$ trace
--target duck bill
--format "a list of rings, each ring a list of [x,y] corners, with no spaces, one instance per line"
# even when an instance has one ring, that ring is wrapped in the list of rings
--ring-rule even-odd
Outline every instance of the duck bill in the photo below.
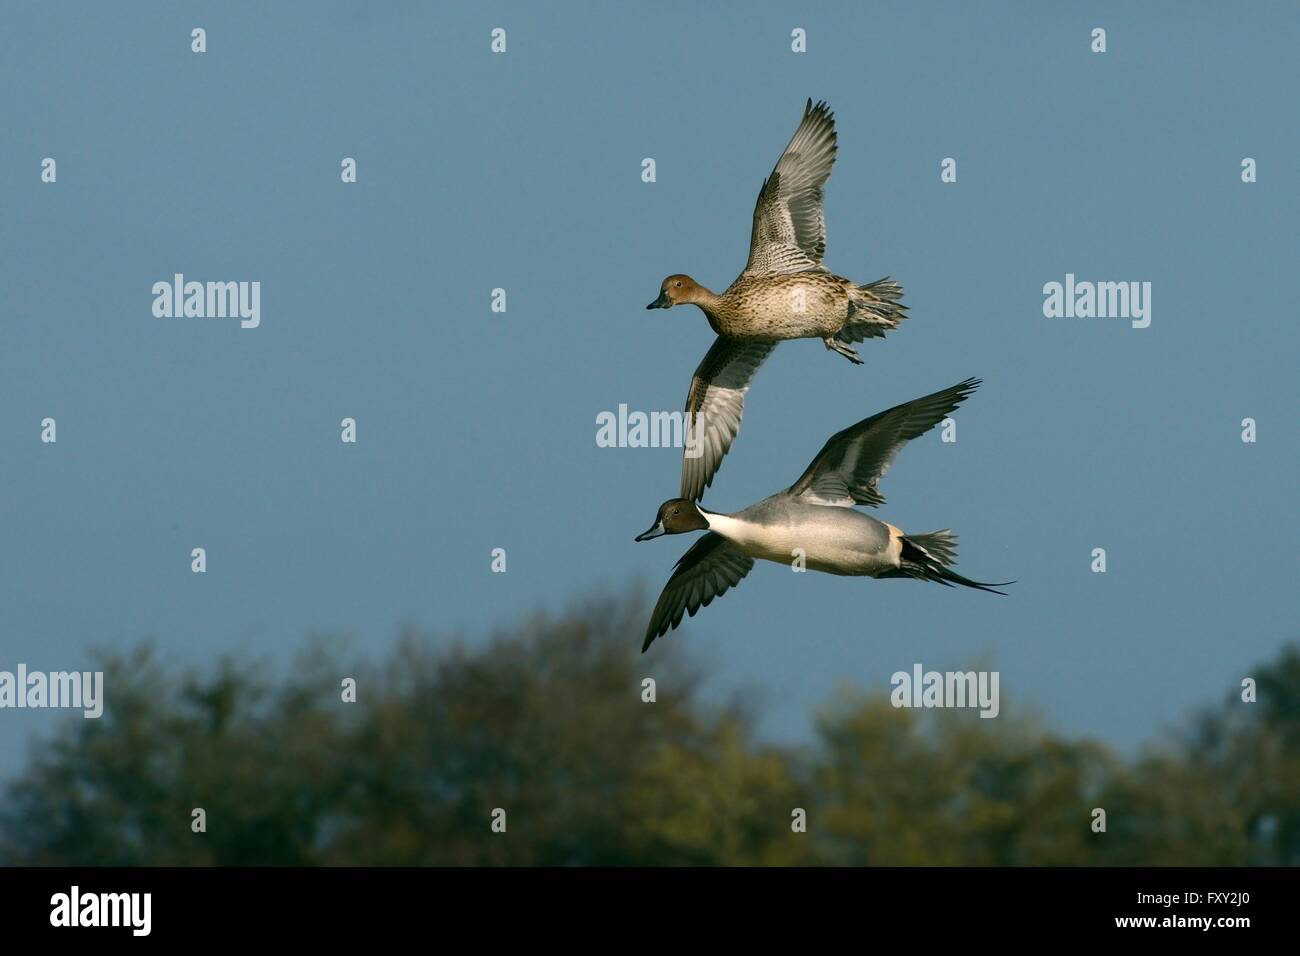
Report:
[[[647,310],[660,308],[665,309],[670,308],[672,304],[665,291],[661,290],[658,298],[646,306]]]
[[[646,541],[663,535],[667,533],[662,521],[657,521],[655,525],[635,538],[636,542]]]

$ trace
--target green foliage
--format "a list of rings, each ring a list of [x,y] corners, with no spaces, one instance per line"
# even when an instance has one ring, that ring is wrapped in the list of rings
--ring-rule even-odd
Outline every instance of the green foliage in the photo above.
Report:
[[[1237,696],[1197,717],[1183,734],[1128,761],[1094,742],[1062,740],[1025,715],[980,720],[974,710],[919,713],[892,708],[884,695],[843,694],[817,715],[817,744],[802,749],[769,747],[756,740],[744,708],[708,704],[699,668],[683,663],[687,640],[650,660],[637,654],[645,608],[636,601],[589,602],[555,618],[538,616],[473,647],[407,633],[381,663],[348,662],[334,644],[311,642],[286,677],[261,662],[220,661],[197,675],[164,666],[147,647],[103,662],[109,706],[100,720],[71,719],[38,749],[0,803],[0,861],[19,864],[758,865],[805,864],[999,865],[1300,863],[1300,653],[1293,648],[1259,674],[1259,703],[1243,705]],[[341,701],[342,678],[357,679],[357,703]],[[1106,808],[1107,833],[1091,831],[1092,808]],[[655,704],[640,699],[646,675],[659,682]],[[207,832],[191,832],[191,810],[206,810]],[[490,830],[494,808],[506,810],[507,833]],[[796,807],[807,813],[807,833],[791,831]]]
[[[1034,729],[1034,722],[1005,715],[984,721],[971,711],[918,713],[893,708],[884,696],[848,696],[817,722],[823,749],[815,763],[814,787],[825,823],[818,836],[824,858],[842,864],[931,865],[1057,865],[1092,862],[1088,823],[1091,798],[1114,761],[1099,744],[1064,742]]]

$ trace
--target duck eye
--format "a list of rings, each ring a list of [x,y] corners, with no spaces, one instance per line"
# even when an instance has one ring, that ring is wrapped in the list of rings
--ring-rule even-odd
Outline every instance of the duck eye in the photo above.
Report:
[[[682,284],[679,280],[674,282],[674,287],[679,288],[680,288]]]

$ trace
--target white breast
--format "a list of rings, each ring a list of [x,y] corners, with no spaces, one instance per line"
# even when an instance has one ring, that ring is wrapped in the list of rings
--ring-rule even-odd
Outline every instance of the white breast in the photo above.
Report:
[[[787,522],[755,522],[732,516],[705,514],[711,529],[725,536],[752,557],[789,565],[801,554],[808,569],[842,574],[872,575],[897,565],[897,547],[894,541],[883,552],[871,548],[868,537],[853,521],[843,521],[847,514],[835,516],[842,520],[826,522],[793,521]]]
[[[799,546],[792,543],[794,536],[787,525],[763,524],[725,515],[706,514],[710,529],[716,531],[736,544],[753,557],[787,563],[793,559],[792,548]]]

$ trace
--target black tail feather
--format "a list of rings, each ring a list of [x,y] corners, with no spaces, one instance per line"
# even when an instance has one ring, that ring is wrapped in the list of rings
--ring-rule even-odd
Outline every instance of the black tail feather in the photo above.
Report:
[[[1017,582],[981,582],[970,579],[952,570],[938,557],[905,535],[902,539],[901,564],[899,569],[881,574],[880,577],[909,577],[929,581],[951,587],[958,584],[967,587],[1005,596],[1006,592],[997,589]],[[937,532],[930,535],[918,535],[922,540],[939,538],[948,545],[945,558],[955,552],[951,536],[944,532]]]
[[[964,586],[1006,596],[1006,592],[996,589],[1016,583],[1015,581],[1001,582],[980,582],[969,579],[947,568],[941,568],[940,577],[944,584],[950,582]]]

